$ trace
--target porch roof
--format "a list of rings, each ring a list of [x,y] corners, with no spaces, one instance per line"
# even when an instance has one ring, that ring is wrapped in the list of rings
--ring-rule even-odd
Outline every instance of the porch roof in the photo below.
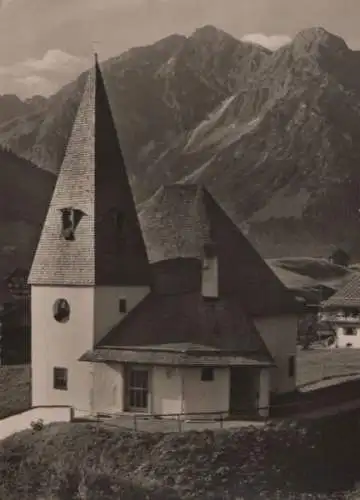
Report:
[[[135,346],[124,348],[97,348],[82,355],[79,361],[95,362],[99,363],[106,362],[114,362],[157,365],[172,366],[186,366],[190,367],[205,366],[223,367],[228,366],[269,367],[274,366],[274,362],[266,356],[260,355],[250,355],[237,352],[226,352],[200,346],[190,346],[181,348],[179,344],[175,346],[164,346],[158,345],[142,347]]]

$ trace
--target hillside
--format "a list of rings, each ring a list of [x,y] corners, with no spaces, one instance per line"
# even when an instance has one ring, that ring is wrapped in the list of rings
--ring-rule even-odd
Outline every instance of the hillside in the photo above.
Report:
[[[13,94],[8,94],[6,95],[0,95],[0,124],[8,122],[15,118],[17,119],[22,116],[28,115],[32,113],[40,112],[45,104],[46,106],[47,99],[41,96],[35,96],[28,99],[22,100],[17,96]]]
[[[31,263],[32,258],[41,230],[41,226],[45,216],[53,187],[56,179],[54,175],[43,171],[24,159],[18,157],[13,153],[0,149],[0,274],[1,278],[18,266],[28,268]]]
[[[22,366],[0,366],[0,420],[14,414],[27,410],[31,407],[31,365]]]
[[[76,423],[51,425],[37,431],[26,431],[10,437],[0,443],[0,499],[5,500],[44,498],[58,500],[81,498],[92,500],[104,499],[141,500],[200,500],[204,499],[223,500],[254,500],[259,498],[285,500],[310,499],[339,499],[351,498],[341,493],[341,489],[350,489],[358,475],[357,463],[359,434],[357,414],[330,418],[312,423],[281,425],[263,428],[246,428],[230,431],[211,431],[167,434],[131,432],[105,424]],[[297,453],[288,453],[295,448]]]
[[[332,245],[344,246],[357,261],[360,256],[359,208],[360,190],[359,160],[360,154],[360,53],[349,49],[342,39],[319,28],[308,29],[298,34],[290,44],[272,53],[259,46],[239,41],[222,31],[207,25],[188,37],[172,35],[150,46],[136,48],[102,63],[121,141],[137,200],[143,206],[151,203],[151,197],[163,183],[197,181],[205,184],[242,228],[263,256],[270,258],[302,255],[316,257],[328,256]],[[78,80],[67,85],[36,111],[0,124],[0,142],[44,169],[55,173],[59,168],[86,76],[82,74]]]
[[[285,284],[286,287],[295,292],[300,296],[306,298],[308,302],[315,304],[326,299],[345,284],[354,274],[359,272],[358,266],[352,266],[348,268],[333,264],[326,259],[322,258],[301,257],[299,258],[287,258],[271,259],[267,260],[268,264],[281,281]]]

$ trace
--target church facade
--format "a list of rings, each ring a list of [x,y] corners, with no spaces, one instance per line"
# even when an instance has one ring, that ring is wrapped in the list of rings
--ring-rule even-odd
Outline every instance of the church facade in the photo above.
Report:
[[[64,405],[73,407],[77,414],[137,412],[167,416],[180,414],[187,418],[207,413],[268,415],[271,394],[294,391],[296,384],[296,341],[298,304],[207,190],[203,186],[178,184],[161,188],[138,217],[101,70],[97,61],[89,74],[30,273],[32,333],[32,406]]]

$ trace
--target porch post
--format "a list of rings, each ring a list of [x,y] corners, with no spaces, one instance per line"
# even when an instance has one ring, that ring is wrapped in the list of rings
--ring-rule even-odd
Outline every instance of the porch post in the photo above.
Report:
[[[259,375],[259,389],[258,408],[258,412],[261,417],[267,417],[269,414],[270,392],[270,372],[268,368],[261,368]]]

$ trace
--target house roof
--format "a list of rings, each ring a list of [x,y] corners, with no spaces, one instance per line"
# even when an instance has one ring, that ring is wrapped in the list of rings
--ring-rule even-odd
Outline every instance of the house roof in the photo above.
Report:
[[[253,322],[242,310],[240,298],[235,296],[213,300],[204,299],[197,291],[178,295],[159,295],[152,292],[105,336],[96,347],[97,355],[104,350],[142,351],[178,354],[190,356],[238,356],[251,359],[257,363],[271,364],[273,360]]]
[[[355,273],[346,283],[346,284],[327,300],[323,302],[323,307],[360,307],[360,273]]]
[[[293,294],[288,290],[239,229],[203,186],[188,184],[176,184],[162,187],[144,207],[139,216],[150,262],[159,269],[154,271],[155,287],[158,283],[158,276],[163,277],[161,262],[178,261],[179,270],[181,260],[192,262],[193,272],[201,273],[201,265],[195,272],[194,260],[201,260],[204,254],[205,245],[210,243],[214,245],[218,257],[219,277],[219,295],[237,294],[241,299],[241,304],[245,311],[251,315],[270,315],[298,311],[300,307]],[[167,282],[167,289],[176,292],[179,281],[172,278],[172,282]],[[194,276],[191,287],[195,287],[196,280]],[[198,278],[196,286],[201,287],[201,282]],[[174,264],[172,277],[176,273]],[[186,273],[183,268],[180,273]]]
[[[97,60],[95,66],[90,70],[84,92],[81,100],[45,222],[30,274],[29,283],[33,284],[64,285],[148,285],[150,278],[150,269],[134,202],[104,82]],[[61,211],[67,208],[74,208],[78,216],[74,242],[61,237]]]

